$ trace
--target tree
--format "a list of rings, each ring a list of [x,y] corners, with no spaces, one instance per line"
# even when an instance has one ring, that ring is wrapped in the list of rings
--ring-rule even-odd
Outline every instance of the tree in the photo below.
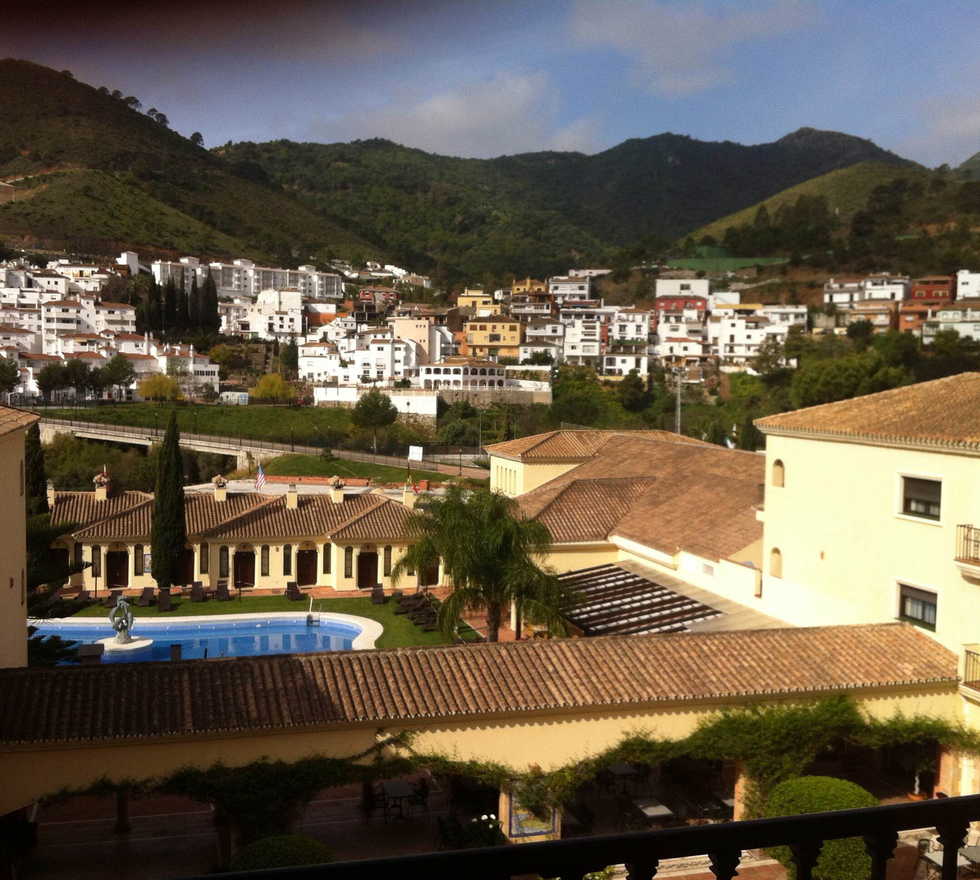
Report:
[[[163,301],[162,330],[166,333],[173,334],[177,328],[177,292],[176,285],[171,277],[165,284],[163,290]]]
[[[202,323],[203,311],[201,297],[201,293],[197,281],[196,272],[192,278],[191,289],[188,296],[188,314],[187,318],[189,327],[195,329],[202,329]]]
[[[151,535],[152,575],[159,589],[168,588],[179,582],[182,558],[187,541],[184,513],[183,469],[180,451],[176,411],[172,411],[164,439],[159,451]]]
[[[67,387],[67,378],[64,366],[59,363],[53,363],[46,366],[38,373],[36,382],[46,402],[50,403],[51,394],[55,391]]]
[[[194,131],[190,136],[190,142],[197,146],[203,147],[204,143],[204,138],[200,132]]]
[[[631,412],[638,412],[645,408],[648,402],[648,398],[644,383],[637,370],[633,369],[621,380],[617,388],[617,395],[623,408]]]
[[[398,412],[388,396],[375,389],[361,395],[351,414],[352,423],[359,428],[372,430],[373,446],[374,452],[377,453],[377,434],[378,430],[389,426],[397,420]]]
[[[77,397],[82,397],[93,385],[92,369],[85,362],[77,358],[73,358],[68,360],[64,367],[65,382],[66,386],[73,388]]]
[[[138,387],[138,394],[142,399],[154,401],[174,401],[181,398],[179,383],[174,378],[161,374],[154,374],[142,380]]]
[[[3,357],[0,360],[0,393],[9,393],[13,391],[20,382],[19,368],[15,359]]]
[[[291,401],[295,395],[294,389],[278,374],[265,374],[251,391],[252,397],[258,400],[285,403]]]
[[[291,377],[295,377],[298,372],[298,347],[295,338],[291,337],[288,343],[281,349],[280,356],[280,367],[284,374]]]
[[[201,328],[207,332],[216,333],[220,330],[220,317],[218,309],[218,301],[217,288],[209,269],[201,294],[199,318]]]
[[[779,783],[769,795],[765,808],[765,816],[772,818],[818,812],[877,806],[879,802],[871,793],[859,786],[846,780],[821,776],[802,776]],[[870,875],[871,861],[861,837],[825,841],[812,873],[813,880],[863,880]],[[788,868],[793,866],[790,847],[780,847],[770,850],[770,854]]]
[[[135,371],[129,360],[121,354],[116,354],[101,371],[101,380],[106,387],[112,388],[129,387],[135,379]]]
[[[453,634],[458,618],[466,611],[485,612],[488,642],[498,641],[504,613],[513,601],[518,607],[518,616],[545,625],[554,633],[562,633],[564,628],[560,612],[563,593],[559,579],[539,563],[551,547],[551,534],[541,522],[522,517],[515,501],[502,494],[483,489],[468,494],[460,487],[453,484],[442,498],[426,498],[409,518],[408,529],[411,544],[393,569],[394,580],[409,571],[423,572],[442,562],[452,592],[439,607],[439,623],[445,633]]]
[[[47,478],[45,468],[44,452],[41,443],[39,425],[35,422],[27,431],[25,442],[25,489],[27,512],[28,517],[48,512],[47,491]]]
[[[768,377],[774,375],[784,368],[786,357],[783,344],[774,336],[768,336],[759,346],[756,353],[751,362],[752,369],[763,377]]]
[[[874,334],[874,325],[870,320],[862,319],[848,325],[846,332],[847,337],[855,342],[856,351],[864,351],[869,345]]]

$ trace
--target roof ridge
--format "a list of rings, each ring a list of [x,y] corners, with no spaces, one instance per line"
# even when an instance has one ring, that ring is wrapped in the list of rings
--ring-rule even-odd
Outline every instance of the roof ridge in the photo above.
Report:
[[[371,512],[377,509],[383,504],[393,500],[384,496],[365,493],[356,497],[376,498],[377,502],[369,506],[363,511],[351,515],[348,519],[341,522],[329,530],[329,536],[348,527],[361,520]]]
[[[152,495],[133,505],[126,507],[121,510],[111,513],[101,518],[87,523],[81,528],[71,533],[73,537],[81,535],[90,530],[96,527],[137,511],[153,502]]]
[[[285,502],[285,495],[273,495],[269,499],[258,502],[245,510],[231,515],[215,523],[200,533],[201,536],[214,536],[217,530],[225,528],[234,523],[262,510],[274,504],[278,501]],[[196,493],[202,497],[207,497],[207,493]],[[242,495],[253,495],[257,493],[236,493]]]

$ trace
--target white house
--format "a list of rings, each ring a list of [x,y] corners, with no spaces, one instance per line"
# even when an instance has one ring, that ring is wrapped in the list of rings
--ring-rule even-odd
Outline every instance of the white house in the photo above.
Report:
[[[957,279],[956,284],[956,299],[975,299],[980,298],[980,272],[972,272],[967,269],[961,269],[956,274]]]
[[[302,336],[304,330],[302,293],[296,289],[275,289],[271,288],[260,291],[254,303],[247,310],[248,332],[252,337],[268,340],[288,341],[293,338]]]
[[[591,279],[587,277],[554,276],[548,279],[548,294],[559,304],[569,301],[577,301],[588,300],[592,298],[592,290]]]
[[[706,279],[691,278],[687,279],[677,279],[657,278],[655,284],[655,297],[668,296],[674,297],[681,296],[695,296],[707,298],[710,291],[710,281]]]
[[[875,273],[866,277],[862,282],[866,300],[902,301],[906,298],[910,284],[909,276],[895,276],[888,273]]]

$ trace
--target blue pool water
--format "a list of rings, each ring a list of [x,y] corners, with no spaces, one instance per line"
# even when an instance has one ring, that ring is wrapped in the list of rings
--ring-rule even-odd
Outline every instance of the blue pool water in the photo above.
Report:
[[[183,659],[250,656],[272,654],[351,650],[353,641],[362,632],[359,626],[331,620],[312,626],[307,625],[305,616],[293,618],[259,618],[244,619],[227,616],[223,618],[204,617],[197,621],[162,621],[137,619],[132,630],[133,638],[152,638],[154,643],[143,649],[120,652],[106,651],[102,657],[102,663],[169,661],[171,644],[181,644]],[[57,621],[37,622],[37,635],[57,635],[64,639],[85,643],[94,643],[115,634],[108,622],[94,619],[82,623]]]

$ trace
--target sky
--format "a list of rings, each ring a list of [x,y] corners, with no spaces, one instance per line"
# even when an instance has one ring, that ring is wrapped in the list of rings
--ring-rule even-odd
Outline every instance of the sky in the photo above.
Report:
[[[208,146],[243,140],[347,141],[378,136],[447,156],[485,157],[539,150],[603,151],[627,139],[666,132],[751,144],[772,141],[803,126],[848,132],[929,166],[957,164],[980,150],[980,3],[975,0],[417,0],[279,0],[213,0],[207,3],[92,0],[72,3],[9,4],[0,31],[0,57],[23,58],[73,72],[77,79],[132,95],[164,112],[178,132],[201,131]]]

